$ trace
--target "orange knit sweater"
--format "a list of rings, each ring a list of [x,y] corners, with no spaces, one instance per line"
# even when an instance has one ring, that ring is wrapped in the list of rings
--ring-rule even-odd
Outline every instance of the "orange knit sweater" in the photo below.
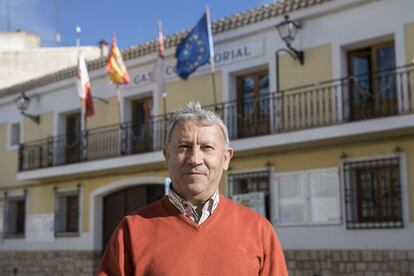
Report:
[[[204,275],[220,276],[225,275],[237,276],[246,275],[288,275],[282,249],[272,226],[268,221],[257,213],[226,198],[221,195],[219,204],[214,213],[201,225],[197,225],[177,210],[166,197],[152,204],[129,216],[125,217],[113,235],[105,251],[98,270],[98,275],[169,275],[173,276]]]

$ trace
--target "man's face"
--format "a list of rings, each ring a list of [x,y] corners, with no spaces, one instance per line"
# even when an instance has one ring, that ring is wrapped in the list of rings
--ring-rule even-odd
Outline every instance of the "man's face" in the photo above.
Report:
[[[172,133],[170,142],[168,146],[164,147],[163,151],[167,168],[173,184],[174,189],[180,196],[194,204],[198,204],[202,203],[211,197],[218,187],[223,171],[228,169],[230,160],[234,151],[230,148],[225,151],[224,146],[224,137],[219,127],[215,123],[211,126],[201,126],[191,121],[186,121],[185,123],[176,125]]]

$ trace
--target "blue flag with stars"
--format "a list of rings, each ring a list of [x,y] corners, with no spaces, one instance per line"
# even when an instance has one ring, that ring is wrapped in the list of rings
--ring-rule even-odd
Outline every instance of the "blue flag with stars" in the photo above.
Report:
[[[176,71],[178,75],[181,78],[185,80],[199,67],[209,62],[210,58],[209,34],[207,18],[207,14],[205,13],[194,28],[190,32],[186,37],[182,39],[177,47],[176,51],[175,56],[177,60]]]

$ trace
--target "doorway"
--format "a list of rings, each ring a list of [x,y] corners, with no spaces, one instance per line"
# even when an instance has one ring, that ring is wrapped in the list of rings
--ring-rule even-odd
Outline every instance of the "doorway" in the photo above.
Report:
[[[165,187],[161,184],[146,184],[142,185],[138,185],[130,187],[117,191],[105,196],[103,199],[103,227],[102,240],[103,250],[104,250],[111,237],[113,232],[121,221],[123,217],[134,212],[147,205],[159,199],[165,195]]]
[[[132,119],[132,127],[131,131],[132,137],[132,153],[140,153],[152,151],[153,144],[152,125],[151,121],[152,107],[152,97],[148,97],[135,100],[131,101]]]
[[[81,113],[77,112],[66,115],[66,143],[65,148],[66,164],[75,163],[80,161],[81,157]]]
[[[269,94],[269,78],[267,70],[263,70],[242,75],[237,77],[237,124],[238,138],[241,138],[269,134],[270,132],[270,106],[268,92]]]
[[[350,95],[351,120],[358,120],[393,115],[397,113],[397,91],[395,67],[395,55],[394,44],[392,41],[348,52],[349,75],[352,76],[349,89]]]

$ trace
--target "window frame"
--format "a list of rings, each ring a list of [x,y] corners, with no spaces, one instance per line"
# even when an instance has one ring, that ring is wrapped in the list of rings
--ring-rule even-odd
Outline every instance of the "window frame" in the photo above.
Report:
[[[341,182],[340,171],[338,167],[330,167],[328,168],[321,168],[317,169],[303,170],[287,172],[275,173],[274,176],[274,181],[275,185],[273,194],[271,195],[275,198],[273,200],[274,204],[273,208],[275,213],[273,221],[275,225],[283,227],[298,226],[321,226],[326,225],[330,226],[335,225],[341,225],[343,220],[342,209],[342,195]],[[281,222],[280,216],[279,193],[279,181],[278,177],[284,176],[297,175],[304,179],[304,183],[305,187],[304,190],[306,194],[304,198],[305,200],[305,204],[304,208],[310,212],[311,208],[312,201],[310,193],[310,188],[309,175],[312,173],[317,173],[320,172],[336,172],[337,176],[337,192],[336,196],[337,200],[338,216],[337,220],[328,221],[324,222],[316,222],[311,220],[305,221],[302,223],[294,223],[290,222],[286,223]]]
[[[234,121],[237,134],[235,135],[239,138],[249,137],[253,136],[264,135],[271,133],[273,116],[273,97],[270,91],[270,73],[268,67],[261,68],[241,73],[234,76],[235,82],[235,100],[236,98],[234,113],[235,111],[234,117],[238,119]],[[245,80],[249,78],[254,79],[252,90],[252,94],[246,97],[245,92]],[[260,81],[262,77],[266,77],[268,82],[267,87],[268,92],[261,94]],[[249,127],[252,123],[253,124],[262,126],[252,131]]]
[[[135,98],[131,99],[130,103],[131,117],[131,123],[129,132],[132,136],[128,138],[131,139],[131,149],[133,153],[139,153],[151,151],[153,149],[154,141],[154,136],[155,126],[152,120],[154,112],[154,99],[153,95],[142,96],[144,97]],[[139,109],[142,112],[143,118],[137,119],[139,118],[138,113]]]
[[[402,154],[399,153],[393,154],[381,156],[367,157],[363,157],[348,159],[343,159],[341,165],[342,181],[344,184],[344,194],[347,195],[347,191],[349,185],[347,181],[347,177],[350,178],[349,173],[345,170],[346,163],[364,163],[368,164],[366,167],[372,162],[379,162],[377,167],[387,160],[395,159],[398,166],[396,170],[399,183],[399,199],[400,217],[400,221],[359,221],[349,209],[356,208],[358,208],[358,202],[348,202],[348,198],[344,196],[345,222],[347,230],[362,230],[371,229],[385,230],[400,229],[404,228],[406,219],[405,216],[406,205],[405,192],[407,188],[406,185],[406,169],[405,160]],[[356,209],[358,214],[360,211]],[[376,169],[375,165],[373,168]],[[350,205],[353,203],[353,206]]]
[[[81,231],[82,211],[81,213],[82,207],[82,203],[81,188],[75,189],[69,189],[61,190],[55,189],[55,198],[54,202],[55,206],[54,211],[54,237],[76,237],[80,236]],[[68,227],[67,225],[68,217],[67,208],[65,210],[67,211],[63,214],[58,212],[64,212],[59,207],[62,200],[66,200],[65,205],[67,206],[67,199],[72,196],[78,196],[77,213],[77,231],[67,231]],[[61,226],[58,223],[63,223],[65,230],[60,230]],[[64,222],[59,222],[61,217],[63,218]]]
[[[267,203],[265,197],[265,211],[268,210],[268,215],[267,213],[265,217],[270,221],[272,221],[273,214],[272,207],[272,192],[273,172],[273,168],[256,168],[258,169],[243,170],[233,171],[229,171],[227,176],[228,190],[228,194],[231,199],[234,194],[233,191],[234,190],[233,185],[233,180],[230,178],[234,176],[247,175],[252,175],[264,173],[268,173],[269,177],[268,188],[268,199]]]
[[[23,195],[10,195],[10,196],[6,193],[5,192],[4,203],[5,201],[3,219],[4,217],[3,226],[3,237],[6,239],[22,239],[26,237],[27,229],[27,224],[26,226],[27,218],[27,197],[25,192]],[[23,207],[23,222],[21,222],[23,226],[23,232],[21,233],[17,233],[17,229],[13,232],[9,231],[11,223],[14,222],[9,220],[10,214],[9,215],[10,209],[10,203],[13,202],[17,202],[19,201],[23,201],[24,206]],[[15,225],[14,228],[18,228],[18,216],[14,221]]]
[[[397,63],[396,56],[396,45],[394,39],[389,39],[382,42],[367,45],[367,46],[350,49],[346,52],[347,72],[348,75],[353,77],[352,83],[358,84],[358,78],[366,78],[369,86],[369,93],[373,94],[374,96],[370,98],[372,102],[355,102],[354,101],[355,94],[352,89],[356,89],[351,87],[350,86],[349,101],[349,112],[352,120],[357,120],[368,119],[364,116],[372,117],[395,115],[396,110],[398,107],[398,93],[397,74],[393,77],[384,77],[383,73],[394,71]],[[393,49],[394,52],[393,67],[380,70],[377,68],[379,67],[377,58],[378,50],[383,49],[388,47]],[[353,59],[359,56],[365,56],[368,60],[369,72],[366,76],[365,74],[359,75],[353,71]],[[393,83],[394,93],[385,97],[381,96],[381,85],[378,83],[387,79],[389,83]],[[368,108],[368,112],[373,112],[373,114],[365,115],[367,114],[355,112],[362,106],[366,104]],[[385,112],[382,106],[385,104],[386,106]],[[357,101],[361,101],[361,99],[356,98]],[[386,115],[381,115],[383,111]]]
[[[14,121],[9,123],[7,129],[8,134],[7,137],[7,150],[11,151],[18,150],[19,146],[23,141],[23,125],[22,121]],[[13,144],[12,142],[13,138],[13,126],[15,125],[19,125],[19,140],[17,144]]]
[[[244,87],[243,82],[243,80],[249,77],[254,78],[255,82],[255,84],[253,88],[253,93],[252,98],[256,98],[261,96],[260,91],[259,83],[260,79],[261,76],[266,75],[270,81],[269,69],[267,68],[262,68],[257,70],[249,72],[236,75],[236,96],[238,100],[246,99],[242,88]],[[270,83],[269,86],[269,91],[270,89]]]

